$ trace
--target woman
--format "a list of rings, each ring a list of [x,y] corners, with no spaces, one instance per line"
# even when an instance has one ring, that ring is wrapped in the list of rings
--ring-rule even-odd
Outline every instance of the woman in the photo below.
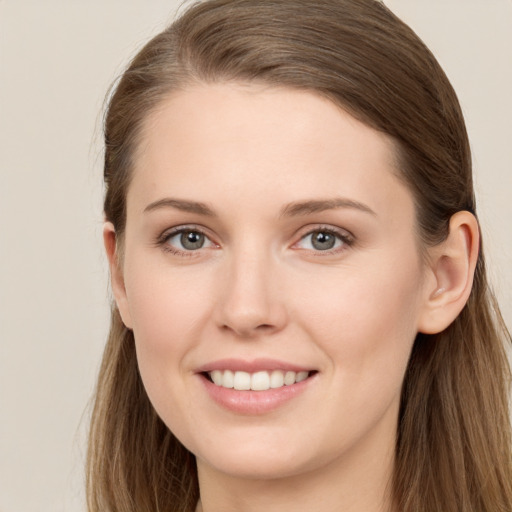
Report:
[[[475,207],[468,140],[458,101],[440,66],[414,33],[376,0],[279,0],[210,0],[194,6],[137,54],[112,95],[105,120],[105,240],[115,300],[110,334],[100,374],[90,437],[88,481],[90,511],[342,510],[347,511],[512,511],[512,477],[508,394],[510,375],[503,343],[511,341],[487,285]]]

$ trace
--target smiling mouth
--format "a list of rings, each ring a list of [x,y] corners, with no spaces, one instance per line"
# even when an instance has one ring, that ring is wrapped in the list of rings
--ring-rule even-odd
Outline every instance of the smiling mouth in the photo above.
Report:
[[[241,391],[265,391],[271,389],[276,389],[296,384],[305,380],[312,376],[317,371],[283,371],[279,370],[267,371],[260,371],[253,373],[242,371],[220,370],[215,370],[203,373],[206,378],[217,386],[228,389],[233,389]]]

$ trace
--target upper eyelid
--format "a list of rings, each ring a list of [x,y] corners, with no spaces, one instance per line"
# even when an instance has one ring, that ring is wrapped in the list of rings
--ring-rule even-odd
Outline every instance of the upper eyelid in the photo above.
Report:
[[[329,232],[339,236],[343,239],[343,238],[353,240],[355,239],[355,236],[347,229],[334,226],[326,224],[319,224],[315,225],[311,225],[305,226],[301,228],[297,231],[295,236],[301,239],[304,237],[316,232],[323,231]]]
[[[203,235],[211,240],[212,237],[209,231],[205,228],[201,226],[194,224],[185,224],[165,229],[158,237],[158,240],[164,241],[169,238],[183,232],[190,231],[195,231]]]

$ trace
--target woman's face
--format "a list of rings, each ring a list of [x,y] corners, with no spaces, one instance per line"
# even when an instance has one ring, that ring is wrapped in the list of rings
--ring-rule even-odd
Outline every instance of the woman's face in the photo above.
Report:
[[[151,402],[166,425],[198,458],[199,467],[239,476],[272,478],[334,467],[358,460],[363,465],[392,459],[402,381],[421,315],[425,285],[415,230],[413,196],[395,175],[392,143],[386,136],[362,124],[327,100],[308,92],[241,84],[219,84],[194,87],[171,95],[146,121],[127,198],[127,216],[121,284],[114,290],[125,323],[133,329],[141,375]]]

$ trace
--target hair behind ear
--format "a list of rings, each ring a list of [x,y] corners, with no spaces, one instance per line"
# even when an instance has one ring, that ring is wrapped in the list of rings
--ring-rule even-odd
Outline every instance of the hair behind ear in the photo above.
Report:
[[[441,332],[431,335],[419,333],[416,339],[403,386],[396,454],[395,486],[398,510],[405,512],[429,512],[435,510],[462,510],[469,512],[509,512],[512,501],[512,449],[508,398],[511,384],[511,372],[504,345],[512,341],[486,282],[484,261],[481,253],[476,268],[473,286],[469,299],[459,316]]]
[[[142,511],[193,512],[199,497],[195,458],[173,435],[155,412],[144,389],[138,370],[133,332],[124,325],[115,305],[112,309],[111,327],[100,370],[92,416],[87,463],[87,499],[89,512],[138,512]]]

